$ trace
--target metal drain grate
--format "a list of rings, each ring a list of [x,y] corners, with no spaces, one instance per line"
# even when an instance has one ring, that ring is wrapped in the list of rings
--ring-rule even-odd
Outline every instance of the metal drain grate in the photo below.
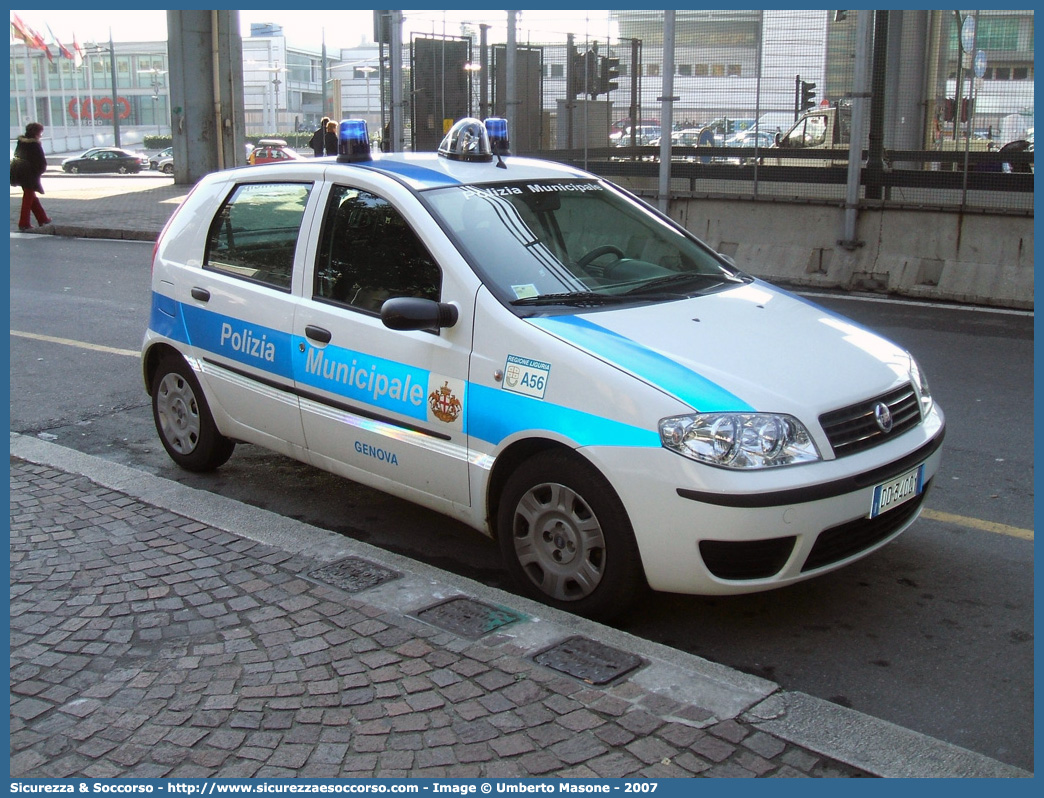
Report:
[[[537,663],[595,685],[607,684],[638,668],[643,662],[638,656],[606,646],[600,643],[576,635],[532,657]]]
[[[309,577],[329,584],[351,593],[359,592],[401,577],[399,573],[358,557],[350,557],[321,567],[309,573]]]
[[[413,614],[419,619],[457,635],[471,639],[477,639],[499,628],[522,619],[522,616],[504,608],[491,606],[468,598],[459,597],[447,600],[419,611]]]

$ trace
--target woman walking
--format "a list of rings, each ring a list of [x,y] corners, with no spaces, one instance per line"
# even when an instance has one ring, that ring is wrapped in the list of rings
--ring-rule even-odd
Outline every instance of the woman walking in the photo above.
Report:
[[[19,137],[11,164],[10,181],[12,186],[21,186],[23,194],[19,224],[19,231],[30,230],[30,212],[35,216],[39,225],[43,226],[51,222],[36,195],[45,193],[41,183],[41,177],[47,167],[46,157],[40,140],[45,127],[36,121],[26,125],[25,134]]]
[[[309,141],[309,146],[313,149],[314,157],[322,157],[324,153],[326,128],[330,118],[324,116],[321,121],[319,126]]]
[[[327,156],[334,155],[338,155],[338,126],[336,122],[328,120],[325,137],[325,148]]]

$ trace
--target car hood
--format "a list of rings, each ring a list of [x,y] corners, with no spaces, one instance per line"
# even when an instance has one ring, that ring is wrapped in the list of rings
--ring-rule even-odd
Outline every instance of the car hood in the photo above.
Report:
[[[698,411],[739,410],[790,413],[798,417],[821,413],[881,394],[910,380],[911,357],[905,350],[853,322],[805,300],[759,281],[737,288],[680,301],[592,313],[531,318],[530,323],[657,388]]]

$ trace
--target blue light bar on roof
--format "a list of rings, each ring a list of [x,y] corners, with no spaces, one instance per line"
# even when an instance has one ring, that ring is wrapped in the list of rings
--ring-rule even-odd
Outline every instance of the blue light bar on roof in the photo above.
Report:
[[[361,119],[346,119],[339,122],[338,141],[338,162],[359,162],[372,160],[366,121]]]
[[[504,156],[510,155],[509,139],[508,135],[507,120],[503,118],[491,117],[484,120],[484,123],[490,143],[490,146],[493,154]]]

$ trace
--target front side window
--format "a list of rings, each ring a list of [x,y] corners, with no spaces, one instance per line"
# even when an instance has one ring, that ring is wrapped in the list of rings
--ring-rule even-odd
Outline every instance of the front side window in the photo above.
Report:
[[[237,187],[218,212],[208,234],[204,267],[285,291],[290,291],[294,256],[312,184],[280,183],[275,184],[244,184]]]
[[[826,142],[827,123],[825,117],[821,115],[814,115],[806,118],[788,133],[781,146],[792,148],[801,148],[821,146]]]
[[[434,259],[403,217],[387,200],[365,191],[344,186],[333,186],[326,210],[315,275],[314,298],[346,305],[368,313],[378,313],[385,300],[396,297],[418,297],[438,300],[441,292],[441,272]]]
[[[741,280],[713,252],[640,203],[595,179],[523,181],[493,185],[452,187],[428,191],[424,195],[445,229],[456,238],[470,262],[488,286],[501,300],[517,307],[544,305],[582,306],[664,301],[716,290]]]

